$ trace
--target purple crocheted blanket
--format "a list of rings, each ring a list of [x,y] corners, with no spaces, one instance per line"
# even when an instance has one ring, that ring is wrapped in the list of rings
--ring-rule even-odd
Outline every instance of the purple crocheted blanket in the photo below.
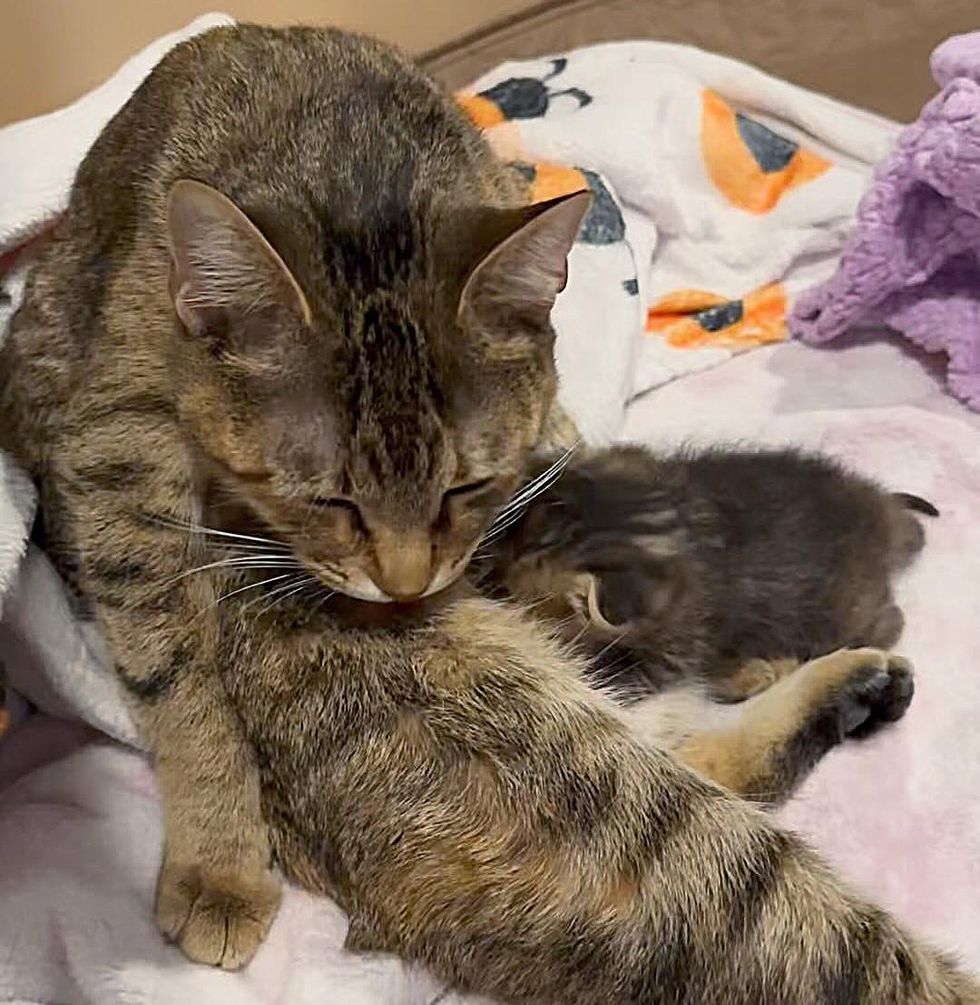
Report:
[[[823,343],[858,325],[886,324],[929,351],[944,351],[948,358],[948,384],[951,392],[973,408],[980,411],[980,31],[950,38],[932,53],[931,70],[942,91],[926,105],[919,119],[903,131],[892,154],[878,167],[871,187],[859,205],[856,228],[845,245],[838,268],[832,278],[800,296],[789,322],[792,333],[810,343]]]

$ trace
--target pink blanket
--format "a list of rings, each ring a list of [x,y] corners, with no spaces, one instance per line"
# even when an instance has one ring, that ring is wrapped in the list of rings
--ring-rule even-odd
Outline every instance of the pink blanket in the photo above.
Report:
[[[800,832],[861,889],[921,933],[980,968],[980,418],[943,395],[941,371],[891,342],[868,343],[852,338],[848,349],[817,350],[794,344],[749,354],[701,375],[674,383],[633,404],[626,433],[629,437],[655,443],[737,441],[801,444],[836,455],[893,489],[913,492],[935,502],[942,515],[927,526],[928,544],[920,560],[899,584],[898,597],[908,620],[899,648],[917,664],[916,694],[906,719],[864,743],[851,742],[831,753],[779,816]]]
[[[980,420],[943,395],[938,379],[892,344],[877,343],[828,352],[787,344],[749,354],[661,388],[632,404],[627,436],[649,442],[740,440],[801,443],[835,453],[894,487],[933,499],[943,515],[928,525],[928,549],[899,586],[909,625],[902,647],[918,664],[917,695],[905,720],[865,743],[851,743],[829,755],[783,815],[860,887],[919,931],[980,969],[980,608]],[[151,772],[139,755],[79,728],[38,716],[0,745],[0,1001],[140,1004],[201,1002],[357,1005],[427,1005],[440,995],[437,982],[386,957],[360,958],[342,952],[346,921],[335,906],[290,889],[268,942],[245,973],[227,974],[193,966],[159,939],[151,919],[153,883],[160,852],[159,811]]]

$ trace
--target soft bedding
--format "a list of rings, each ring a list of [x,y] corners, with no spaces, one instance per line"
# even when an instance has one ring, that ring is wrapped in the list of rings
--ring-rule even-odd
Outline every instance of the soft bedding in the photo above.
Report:
[[[942,390],[941,368],[876,332],[865,338],[851,336],[840,349],[816,350],[793,344],[767,349],[667,386],[634,403],[628,415],[626,436],[654,444],[738,442],[803,445],[838,457],[896,490],[909,491],[934,501],[942,515],[927,524],[927,545],[918,562],[898,583],[897,595],[908,622],[899,649],[916,662],[916,695],[905,719],[867,741],[848,743],[831,753],[779,815],[784,823],[797,829],[864,892],[941,946],[956,950],[975,968],[980,967],[980,679],[980,628],[980,418],[949,399]]]
[[[510,122],[504,131],[545,199],[550,185],[569,185],[569,165],[606,201],[572,256],[568,292],[556,317],[567,403],[594,442],[620,436],[660,446],[681,441],[795,443],[829,451],[893,487],[931,498],[942,514],[929,524],[927,551],[899,585],[909,624],[902,648],[918,663],[917,696],[906,719],[873,739],[832,752],[782,814],[862,889],[920,931],[980,969],[980,728],[980,635],[976,623],[980,573],[980,419],[943,394],[936,369],[889,340],[855,341],[822,351],[783,341],[786,309],[807,270],[830,270],[868,167],[856,151],[882,148],[893,133],[891,126],[693,50],[611,48],[597,60],[542,61],[530,70],[506,66],[460,97],[471,114],[495,114],[474,98],[506,104],[507,81],[527,79],[565,93],[571,111]],[[44,554],[26,544],[35,501],[29,484],[0,457],[0,656],[9,679],[42,710],[14,724],[0,744],[0,1001],[143,1004],[188,1002],[392,1005],[475,1002],[445,993],[431,978],[392,959],[344,953],[345,918],[334,905],[291,888],[269,938],[250,967],[236,975],[194,966],[161,940],[152,921],[153,886],[162,842],[156,788],[92,626],[78,622]],[[642,203],[644,163],[632,139],[594,171],[577,156],[558,168],[551,162],[561,120],[595,111],[604,65],[645,55],[661,66],[668,57],[683,60],[661,92],[664,116],[641,121],[648,135],[673,122],[691,142],[673,169],[688,177],[679,198],[683,219],[656,218],[667,202]],[[10,179],[23,204],[0,204],[0,254],[50,221],[63,206],[65,172],[60,169],[32,188],[29,170]],[[696,177],[698,125],[710,119],[717,143],[740,143],[756,160],[742,179]],[[758,276],[785,281],[786,298],[775,306],[727,283],[770,233],[785,253],[760,259]],[[159,47],[134,62],[107,104],[85,106],[87,129],[107,116],[163,50]],[[776,112],[844,130],[818,150],[799,133],[776,133]],[[0,304],[0,331],[17,297],[31,251],[18,248],[19,260],[0,258],[9,305]],[[71,119],[19,126],[19,135],[41,150]],[[614,95],[634,123],[645,106],[624,83]],[[796,167],[773,189],[758,172],[780,161]],[[710,252],[716,271],[683,268],[697,250]],[[778,196],[768,210],[736,205],[760,193]],[[739,118],[734,106],[756,95],[754,116]],[[771,83],[779,100],[760,111],[759,96]],[[19,137],[0,130],[0,153]],[[821,191],[833,204],[821,217]],[[221,18],[189,26],[198,31]]]
[[[793,344],[763,349],[660,388],[634,402],[627,415],[626,437],[655,445],[691,441],[794,442],[830,451],[895,486],[933,499],[943,514],[928,525],[928,545],[921,559],[898,585],[909,623],[902,647],[917,663],[917,693],[906,719],[868,741],[850,743],[830,754],[780,816],[799,830],[857,885],[918,930],[980,969],[980,729],[980,634],[976,625],[980,563],[980,420],[944,395],[937,378],[893,343],[857,343],[842,349],[818,351]],[[0,1001],[144,1005],[198,1000],[247,1005],[428,1005],[440,992],[433,980],[386,957],[353,957],[341,949],[347,923],[336,906],[290,888],[268,942],[243,974],[220,973],[191,965],[175,949],[164,946],[153,925],[151,907],[161,836],[153,774],[142,756],[85,728],[44,716],[21,724],[0,749]],[[473,1001],[446,996],[442,1003]]]
[[[918,120],[901,132],[894,149],[876,171],[874,180],[859,207],[856,221],[832,278],[799,298],[791,324],[796,334],[812,343],[825,343],[859,324],[887,324],[926,350],[947,356],[950,392],[980,412],[980,30],[947,40],[932,55],[932,69],[940,91],[926,106]]]

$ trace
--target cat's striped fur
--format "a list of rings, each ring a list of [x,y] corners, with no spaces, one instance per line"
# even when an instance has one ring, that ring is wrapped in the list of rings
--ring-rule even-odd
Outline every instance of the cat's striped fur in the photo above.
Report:
[[[513,217],[495,235],[489,277],[457,327],[453,311],[472,259],[458,230],[489,202],[506,208],[515,196],[477,135],[417,69],[382,47],[338,32],[220,29],[175,49],[107,128],[81,168],[67,213],[36,266],[0,361],[3,441],[41,482],[47,542],[92,598],[154,754],[164,807],[166,845],[156,904],[159,925],[192,959],[234,968],[250,959],[278,909],[277,864],[298,883],[333,894],[351,915],[351,947],[397,952],[464,986],[523,1003],[978,1003],[978,985],[843,888],[809,851],[755,810],[652,745],[662,739],[710,775],[690,722],[664,727],[663,709],[634,706],[628,717],[582,681],[582,667],[518,612],[455,589],[401,609],[324,595],[301,551],[334,534],[356,540],[353,514],[304,489],[343,457],[363,498],[405,504],[393,525],[453,481],[448,465],[510,464],[496,482],[515,484],[528,449],[540,438],[555,387],[545,295],[509,304],[498,266],[515,250],[565,259],[568,212],[551,231]],[[198,267],[166,225],[167,191],[184,176],[220,188],[223,197],[184,188],[177,209],[199,223],[209,212],[248,262],[240,302],[201,304],[199,293],[228,293],[220,282],[168,287],[170,268]],[[792,733],[816,708],[844,709],[898,669],[875,651],[837,654],[800,669],[792,695],[773,689],[770,710]],[[424,538],[408,523],[387,540],[417,563]],[[262,469],[273,453],[296,477],[286,484]],[[260,271],[282,299],[248,286]],[[222,543],[255,560],[228,566]],[[561,269],[533,273],[555,293]],[[219,266],[229,244],[212,245]]]

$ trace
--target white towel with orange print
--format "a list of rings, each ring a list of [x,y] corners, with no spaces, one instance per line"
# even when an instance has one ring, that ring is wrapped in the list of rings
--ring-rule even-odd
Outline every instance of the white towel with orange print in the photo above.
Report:
[[[787,338],[787,314],[797,293],[831,274],[874,164],[890,150],[899,125],[782,81],[737,61],[668,42],[627,42],[592,46],[565,55],[500,65],[458,96],[461,103],[503,158],[537,165],[542,199],[557,193],[556,179],[571,187],[577,179],[554,166],[577,167],[598,194],[595,210],[601,219],[588,221],[570,260],[569,283],[555,316],[562,374],[601,376],[620,320],[623,295],[634,291],[640,300],[635,316],[627,382],[634,396],[680,375],[727,360],[733,353]],[[598,278],[618,238],[630,250],[636,282],[624,283],[619,262]],[[590,282],[578,279],[587,261],[592,264]],[[609,207],[622,209],[618,228]]]

